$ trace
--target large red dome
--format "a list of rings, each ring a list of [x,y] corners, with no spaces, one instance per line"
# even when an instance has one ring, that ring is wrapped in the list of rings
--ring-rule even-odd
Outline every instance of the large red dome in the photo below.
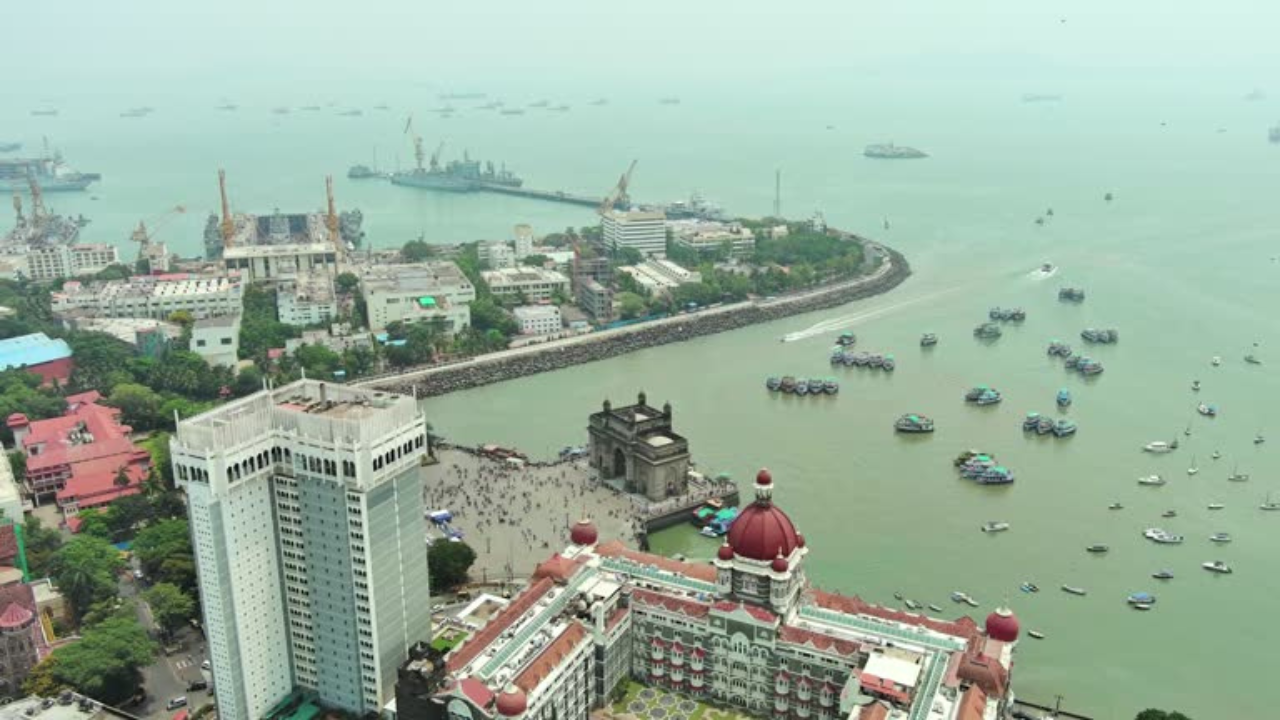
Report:
[[[793,524],[785,513],[769,501],[758,501],[744,509],[731,526],[727,540],[738,556],[766,562],[770,562],[779,556],[790,557],[793,551],[801,545]]]
[[[598,531],[595,525],[588,519],[583,518],[572,527],[570,539],[573,544],[584,546],[593,545],[597,542],[598,536]]]
[[[498,695],[496,703],[496,709],[498,714],[503,717],[515,717],[524,713],[527,708],[527,698],[524,692],[514,686],[508,686],[503,692]]]
[[[986,618],[985,626],[988,637],[995,640],[1005,642],[1015,642],[1019,637],[1020,624],[1016,617],[1011,610],[1005,607],[999,607]]]

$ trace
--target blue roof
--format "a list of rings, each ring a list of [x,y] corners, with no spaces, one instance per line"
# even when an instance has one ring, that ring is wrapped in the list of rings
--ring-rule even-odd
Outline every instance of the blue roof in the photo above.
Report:
[[[0,371],[20,367],[28,367],[71,357],[72,351],[63,339],[52,339],[43,333],[36,333],[0,341]]]

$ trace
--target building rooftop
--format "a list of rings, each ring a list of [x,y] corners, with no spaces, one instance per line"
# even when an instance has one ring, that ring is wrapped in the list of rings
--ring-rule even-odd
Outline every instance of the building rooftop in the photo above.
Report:
[[[559,319],[561,315],[559,308],[553,305],[529,305],[516,307],[513,312],[517,320]]]
[[[71,357],[72,352],[68,344],[63,339],[52,339],[43,333],[36,333],[28,335],[0,340],[0,370],[33,366]]]
[[[362,268],[361,281],[366,293],[398,293],[409,294],[420,293],[424,295],[439,294],[455,288],[469,291],[472,284],[456,263],[448,260],[412,264],[372,265]]]
[[[562,283],[568,283],[568,278],[558,271],[530,267],[529,266],[482,271],[482,275],[488,284]]]
[[[65,705],[51,699],[47,700],[36,696],[32,696],[20,699],[0,707],[0,720],[90,720],[94,718],[106,716],[100,704],[77,695],[70,695],[71,702]]]
[[[193,327],[197,329],[222,328],[233,328],[239,326],[241,316],[238,314],[211,317],[195,320]]]

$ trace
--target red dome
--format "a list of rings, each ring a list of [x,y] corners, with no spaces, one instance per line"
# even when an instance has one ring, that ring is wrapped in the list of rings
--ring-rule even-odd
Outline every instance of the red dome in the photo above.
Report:
[[[772,484],[772,480],[771,473],[766,469],[762,469],[757,473],[756,484],[759,485],[768,485]]]
[[[499,715],[505,717],[515,717],[525,712],[527,708],[527,698],[523,691],[512,685],[498,695],[496,702],[496,710]]]
[[[986,618],[985,626],[987,635],[992,639],[1004,642],[1013,642],[1018,639],[1020,627],[1019,622],[1011,610],[1005,607],[999,607]]]
[[[583,546],[594,545],[598,538],[598,532],[596,526],[588,519],[582,519],[575,524],[572,529],[570,539],[573,544]]]
[[[771,569],[775,572],[780,573],[784,573],[788,571],[789,567],[789,562],[782,556],[780,555],[774,559],[771,565]]]
[[[797,533],[797,546],[801,548],[806,547],[806,542],[805,538],[802,533]]]
[[[799,545],[798,536],[791,521],[785,513],[767,501],[759,501],[744,509],[731,526],[727,541],[738,556],[768,562],[780,556],[789,557]]]
[[[726,561],[732,560],[734,556],[733,548],[727,543],[721,545],[717,553],[718,560]]]

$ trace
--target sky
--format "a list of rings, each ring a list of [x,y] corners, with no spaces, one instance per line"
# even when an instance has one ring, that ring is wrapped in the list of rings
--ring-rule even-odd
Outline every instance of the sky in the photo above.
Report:
[[[22,32],[6,32],[6,57],[38,59],[24,71],[20,62],[8,63],[10,88],[59,90],[84,85],[99,90],[159,82],[173,92],[215,92],[218,85],[389,80],[427,85],[593,83],[694,86],[706,83],[763,89],[790,81],[816,85],[839,73],[921,72],[942,78],[970,73],[1054,73],[1094,78],[1147,76],[1163,80],[1224,78],[1248,89],[1280,74],[1274,31],[1280,24],[1280,4],[1272,0],[850,0],[629,0],[472,0],[465,2],[422,0],[200,0],[44,0],[20,5],[11,0],[3,21]]]

